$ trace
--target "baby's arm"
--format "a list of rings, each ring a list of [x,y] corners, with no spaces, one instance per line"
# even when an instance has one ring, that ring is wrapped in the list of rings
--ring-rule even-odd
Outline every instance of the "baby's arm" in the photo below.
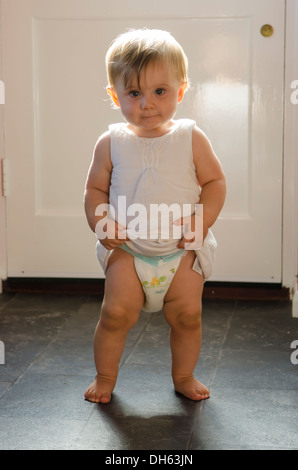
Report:
[[[193,131],[193,157],[197,175],[198,182],[201,188],[200,204],[203,204],[203,241],[208,233],[208,230],[216,221],[225,201],[226,189],[225,177],[220,163],[212,148],[211,144],[205,134],[196,126]],[[184,237],[180,242],[178,246],[180,248],[185,248],[185,243],[190,241]]]
[[[200,204],[203,204],[203,238],[207,235],[208,229],[214,224],[218,217],[224,204],[226,193],[226,186],[225,177],[220,163],[206,135],[196,126],[193,131],[193,152],[194,162],[197,174],[198,181],[201,188]]]
[[[99,137],[94,150],[93,157],[89,170],[85,187],[84,202],[86,216],[90,227],[95,233],[96,229],[96,224],[107,214],[96,215],[96,210],[99,205],[104,204],[109,204],[109,195],[112,167],[110,155],[110,137],[108,132]],[[115,227],[113,231],[115,235],[113,238],[109,237],[99,241],[109,250],[113,249],[123,244],[128,239],[122,237],[118,240],[118,225],[115,221]]]

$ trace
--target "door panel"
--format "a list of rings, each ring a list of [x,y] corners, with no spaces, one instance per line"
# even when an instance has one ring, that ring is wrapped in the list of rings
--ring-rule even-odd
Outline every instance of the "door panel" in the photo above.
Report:
[[[7,204],[8,276],[82,277],[103,277],[95,257],[95,238],[86,223],[83,207],[83,189],[95,142],[110,123],[122,120],[120,113],[112,109],[105,93],[106,79],[104,59],[107,48],[115,36],[128,29],[147,26],[169,30],[183,46],[189,58],[191,86],[176,116],[193,118],[209,137],[222,163],[227,178],[228,192],[225,206],[213,229],[219,244],[213,280],[281,282],[282,158],[284,11],[284,0],[208,0],[187,1],[183,4],[173,1],[147,2],[112,0],[108,3],[98,0],[2,0],[3,48],[4,79],[6,87],[5,122],[5,144],[10,176]],[[267,23],[274,25],[274,35],[264,38],[259,29]]]

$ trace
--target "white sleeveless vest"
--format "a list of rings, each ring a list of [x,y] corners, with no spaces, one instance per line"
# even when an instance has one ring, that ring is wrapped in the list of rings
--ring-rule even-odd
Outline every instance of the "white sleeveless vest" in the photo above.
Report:
[[[130,238],[130,227],[134,226],[134,233],[139,233],[139,237],[126,243],[131,249],[144,255],[153,256],[159,256],[171,254],[178,250],[177,245],[181,236],[181,228],[176,227],[167,232],[163,224],[164,220],[159,220],[152,208],[156,211],[160,210],[161,218],[165,219],[168,214],[171,227],[173,221],[183,214],[182,210],[185,203],[191,212],[183,215],[192,215],[196,209],[194,205],[199,203],[200,190],[193,161],[192,140],[192,133],[195,122],[188,119],[175,120],[173,128],[165,135],[155,138],[138,137],[128,128],[126,123],[113,124],[109,126],[111,146],[112,173],[110,191],[110,205],[114,208],[117,222],[129,228],[127,232]],[[146,221],[143,215],[134,204],[141,205],[146,209]],[[180,209],[174,213],[170,210],[167,211],[170,207]],[[127,211],[130,206],[130,212],[127,217]]]

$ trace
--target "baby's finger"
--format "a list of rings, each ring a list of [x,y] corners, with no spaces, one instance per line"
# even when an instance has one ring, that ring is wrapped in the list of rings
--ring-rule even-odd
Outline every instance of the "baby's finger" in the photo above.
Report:
[[[116,226],[115,233],[115,239],[117,240],[121,240],[124,244],[124,242],[129,240],[128,236],[127,235],[126,229],[122,230],[118,230]]]
[[[173,225],[179,226],[183,225],[187,225],[191,223],[191,216],[186,216],[188,217],[183,217],[175,220],[173,221]]]
[[[179,242],[177,246],[180,249],[186,249],[187,244],[190,244],[194,242],[195,241],[195,237],[189,238],[186,237],[188,236],[184,236]]]

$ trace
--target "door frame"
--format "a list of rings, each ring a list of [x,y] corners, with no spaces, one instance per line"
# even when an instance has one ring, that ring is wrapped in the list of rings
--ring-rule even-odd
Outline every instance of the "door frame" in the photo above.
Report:
[[[295,300],[292,304],[297,306],[298,297],[297,286],[298,262],[298,192],[297,188],[298,182],[298,137],[297,133],[298,121],[298,104],[291,103],[291,96],[293,92],[291,85],[292,81],[298,80],[298,33],[297,29],[298,21],[298,2],[295,0],[286,0],[286,17],[285,40],[285,82],[284,105],[284,150],[283,173],[283,235],[282,258],[282,284],[290,289],[291,293],[291,297]],[[293,311],[293,315],[298,316],[298,312]]]
[[[293,91],[290,85],[293,80],[298,80],[298,32],[295,28],[295,23],[298,24],[298,4],[297,0],[285,0],[286,8],[285,33],[285,89],[284,112],[284,148],[283,171],[283,232],[282,255],[282,285],[290,289],[292,297],[297,294],[298,250],[298,193],[297,189],[298,181],[298,165],[296,157],[298,153],[298,137],[295,131],[295,125],[298,126],[298,105],[293,105],[290,98]],[[2,291],[2,280],[7,279],[6,242],[6,201],[1,192],[0,193],[0,294]],[[0,105],[0,159],[5,158],[5,105]],[[3,73],[2,52],[2,0],[0,0],[0,80]]]
[[[7,269],[6,256],[7,252],[6,247],[6,202],[5,198],[2,193],[3,183],[1,173],[0,178],[0,243],[0,293],[2,293],[2,280],[6,279],[7,275]],[[4,136],[5,129],[4,124],[5,104],[0,104],[0,161],[5,157]],[[0,81],[3,76],[2,46],[2,0],[0,0]]]

